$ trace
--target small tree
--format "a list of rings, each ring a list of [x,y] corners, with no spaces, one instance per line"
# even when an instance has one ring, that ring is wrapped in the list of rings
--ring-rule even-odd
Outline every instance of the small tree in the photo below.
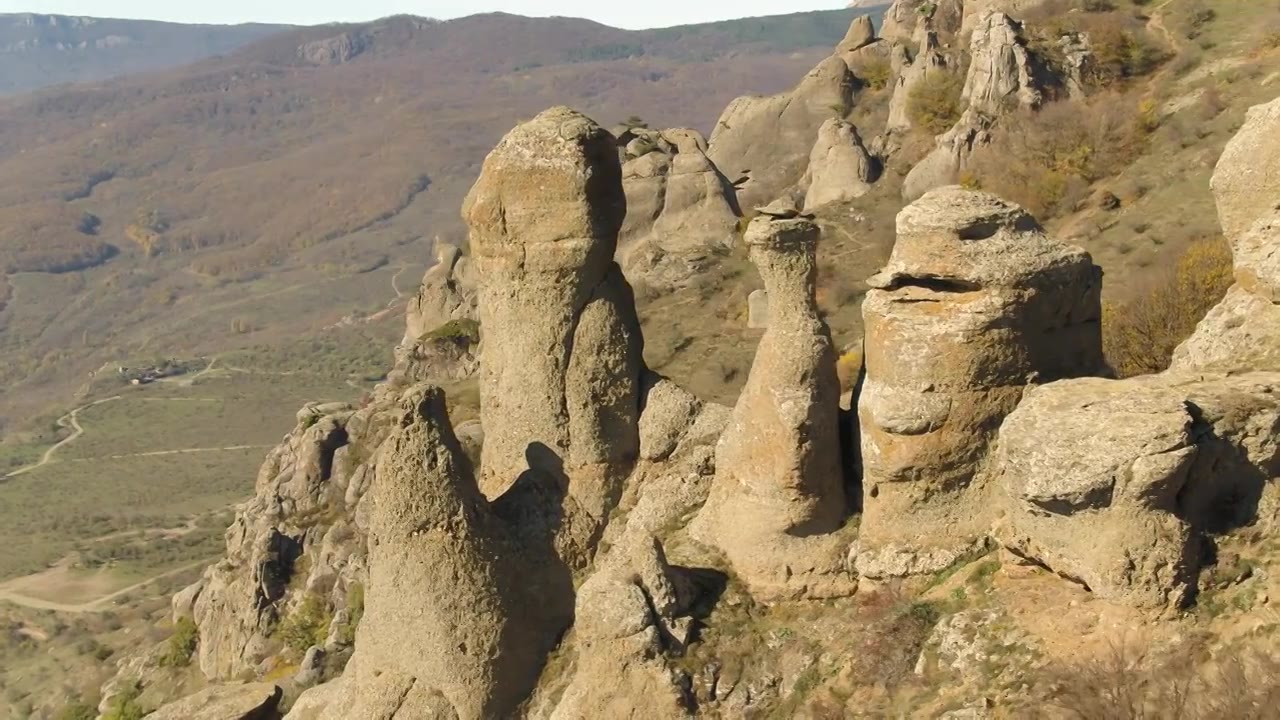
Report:
[[[199,639],[198,627],[190,617],[181,617],[175,624],[173,633],[168,640],[165,653],[160,660],[162,666],[171,667],[187,667],[190,663],[191,657],[197,647]]]

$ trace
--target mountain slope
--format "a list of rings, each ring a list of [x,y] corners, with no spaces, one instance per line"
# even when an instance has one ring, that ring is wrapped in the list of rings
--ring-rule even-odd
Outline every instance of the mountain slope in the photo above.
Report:
[[[95,81],[128,74],[172,67],[232,51],[251,41],[283,30],[286,26],[262,24],[247,24],[231,26],[193,25],[136,20],[110,19],[27,13],[0,15],[0,95],[24,92],[62,83]]]
[[[843,34],[856,11],[833,11],[640,32],[621,31],[583,20],[484,15],[443,23],[404,16],[362,25],[299,29],[264,39],[234,54],[154,74],[0,100],[0,271],[10,273],[11,301],[0,317],[4,415],[29,417],[106,362],[142,353],[184,355],[305,335],[340,320],[344,313],[385,304],[389,274],[405,263],[419,263],[432,236],[458,233],[457,209],[489,148],[513,124],[550,104],[569,104],[615,123],[632,114],[707,130],[730,99],[745,92],[777,93],[810,68]]]

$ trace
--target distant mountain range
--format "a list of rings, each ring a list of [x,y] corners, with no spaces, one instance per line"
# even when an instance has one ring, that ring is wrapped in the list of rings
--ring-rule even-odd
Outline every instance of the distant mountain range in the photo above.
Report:
[[[92,81],[175,66],[233,51],[251,41],[285,30],[288,26],[257,24],[226,26],[177,24],[173,23],[23,13],[0,15],[0,94],[23,92],[61,83]]]

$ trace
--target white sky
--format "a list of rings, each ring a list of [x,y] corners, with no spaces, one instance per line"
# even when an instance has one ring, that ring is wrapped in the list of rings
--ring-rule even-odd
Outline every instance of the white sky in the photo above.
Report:
[[[0,13],[29,12],[123,18],[154,19],[193,23],[218,23],[261,22],[308,24],[342,21],[361,21],[402,13],[445,19],[496,11],[532,16],[554,15],[589,18],[612,26],[632,29],[667,26],[734,18],[845,7],[849,0],[475,0],[462,0],[0,0]]]

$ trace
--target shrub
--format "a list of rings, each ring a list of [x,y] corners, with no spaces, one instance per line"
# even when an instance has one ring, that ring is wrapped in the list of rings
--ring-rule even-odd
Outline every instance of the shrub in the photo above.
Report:
[[[1152,280],[1137,295],[1125,302],[1104,304],[1103,321],[1104,346],[1110,365],[1120,378],[1161,372],[1169,367],[1175,348],[1193,333],[1200,319],[1222,299],[1232,282],[1232,260],[1230,250],[1222,237],[1195,242],[1165,271]]]
[[[478,322],[468,319],[455,319],[425,334],[424,339],[446,339],[461,343],[466,342],[470,344],[477,344],[480,339],[480,327]]]
[[[74,702],[64,707],[56,717],[56,720],[96,720],[98,714],[96,708],[89,704],[82,702]]]
[[[364,610],[364,586],[357,583],[350,586],[347,593],[347,604],[349,615],[349,620],[341,629],[341,639],[344,644],[349,646],[354,644],[356,632],[363,616]]]
[[[138,701],[141,694],[141,685],[135,681],[127,686],[122,692],[112,699],[108,711],[102,716],[101,720],[140,720],[147,714]]]
[[[1144,106],[1135,107],[1130,97],[1116,94],[1106,94],[1086,100],[1073,100],[1050,103],[1038,111],[1026,111],[1006,117],[995,133],[992,143],[975,152],[963,179],[966,184],[979,187],[1020,204],[1033,214],[1045,219],[1071,207],[1083,194],[1089,184],[1119,173],[1147,146],[1149,116]]]
[[[1144,76],[1154,71],[1168,56],[1167,52],[1153,43],[1143,31],[1124,28],[1117,23],[1107,22],[1103,23],[1092,23],[1089,32],[1094,54],[1090,69],[1089,78],[1092,84],[1105,87],[1124,80]]]
[[[315,595],[307,595],[297,609],[277,627],[276,636],[290,648],[302,654],[313,645],[324,645],[332,618],[331,614],[322,599]]]
[[[929,73],[911,89],[908,97],[907,110],[910,120],[917,126],[935,135],[943,133],[955,125],[961,114],[961,97],[964,81],[958,74],[945,72]]]
[[[165,652],[160,659],[161,665],[165,667],[184,667],[188,666],[199,642],[199,629],[190,617],[181,617],[175,623],[173,632],[167,642]]]
[[[881,90],[888,86],[893,77],[893,71],[890,63],[886,58],[874,57],[856,64],[852,69],[854,75],[868,87],[874,90]]]

